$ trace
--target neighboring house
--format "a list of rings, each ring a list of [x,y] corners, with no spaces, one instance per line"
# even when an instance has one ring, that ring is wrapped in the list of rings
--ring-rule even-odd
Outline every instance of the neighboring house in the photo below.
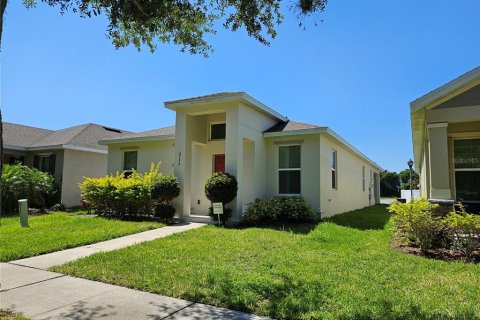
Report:
[[[183,189],[176,201],[177,214],[184,219],[202,221],[208,219],[208,209],[211,205],[204,193],[204,182],[214,172],[224,171],[236,176],[239,185],[237,198],[228,205],[234,209],[233,220],[238,220],[249,204],[257,198],[263,199],[275,196],[302,195],[313,209],[327,216],[379,203],[379,177],[380,167],[327,127],[316,126],[292,121],[243,92],[216,94],[193,98],[166,102],[165,107],[176,112],[176,126],[99,141],[108,146],[108,172],[113,173],[135,169],[142,171],[148,170],[151,164],[161,162],[161,171],[177,176]]]
[[[98,144],[98,140],[115,138],[130,132],[93,124],[85,124],[56,131],[3,122],[4,163],[9,164],[20,162],[28,166],[36,168],[53,175],[61,193],[61,203],[69,207],[80,205],[80,189],[78,184],[83,181],[83,176],[94,177],[106,176],[107,170],[107,147]]]
[[[480,205],[480,66],[410,103],[411,113],[411,120],[416,168],[420,175],[420,188],[422,196],[432,199],[461,200],[473,207]]]

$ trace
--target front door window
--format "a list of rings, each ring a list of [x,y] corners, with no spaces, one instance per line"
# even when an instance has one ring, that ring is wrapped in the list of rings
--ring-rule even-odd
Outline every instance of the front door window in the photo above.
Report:
[[[219,172],[225,172],[225,154],[218,154],[214,155],[214,169],[213,171],[214,173]]]
[[[455,180],[456,196],[457,200],[480,202],[480,139],[459,139],[454,141],[454,158]]]

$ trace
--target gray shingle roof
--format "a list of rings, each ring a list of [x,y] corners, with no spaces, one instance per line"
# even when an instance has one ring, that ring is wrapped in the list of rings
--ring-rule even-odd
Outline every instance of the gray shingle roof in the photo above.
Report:
[[[300,122],[296,122],[290,120],[286,122],[281,122],[273,126],[264,132],[279,132],[292,131],[308,129],[319,128],[320,126],[304,123]]]
[[[40,140],[53,132],[53,131],[46,129],[38,128],[16,124],[13,123],[3,122],[3,141],[4,145],[25,148],[37,141]]]
[[[106,146],[98,144],[98,140],[118,138],[132,132],[122,130],[114,129],[95,124],[90,123],[63,129],[55,131],[18,125],[19,124],[4,123],[4,130],[3,134],[4,140],[4,144],[7,145],[27,148],[37,148],[59,146],[68,146],[101,150],[107,150]]]
[[[122,142],[126,140],[131,139],[135,141],[141,140],[144,138],[149,139],[147,138],[152,138],[166,136],[171,136],[175,135],[175,126],[170,126],[168,127],[164,127],[147,131],[136,133],[132,133],[109,139],[103,139],[103,142],[107,143],[114,142],[117,140]]]

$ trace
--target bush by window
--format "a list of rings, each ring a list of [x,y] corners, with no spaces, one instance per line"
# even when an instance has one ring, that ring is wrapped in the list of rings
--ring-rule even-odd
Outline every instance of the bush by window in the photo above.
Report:
[[[249,225],[260,225],[278,221],[291,222],[301,222],[312,221],[315,217],[315,213],[302,197],[296,196],[291,197],[276,197],[266,200],[255,199],[255,202],[250,205],[242,217],[242,223]]]

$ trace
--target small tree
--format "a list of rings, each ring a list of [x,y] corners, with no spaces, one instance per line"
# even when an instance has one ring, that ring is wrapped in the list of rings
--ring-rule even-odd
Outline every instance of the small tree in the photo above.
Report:
[[[221,202],[223,205],[224,212],[221,216],[222,223],[225,223],[231,216],[232,210],[228,208],[225,208],[225,203],[226,204],[234,200],[237,195],[238,188],[238,184],[236,179],[234,176],[227,173],[215,173],[209,178],[208,178],[205,184],[205,194],[208,199],[212,202]],[[209,213],[214,221],[216,217],[213,213],[213,209],[209,208]]]

